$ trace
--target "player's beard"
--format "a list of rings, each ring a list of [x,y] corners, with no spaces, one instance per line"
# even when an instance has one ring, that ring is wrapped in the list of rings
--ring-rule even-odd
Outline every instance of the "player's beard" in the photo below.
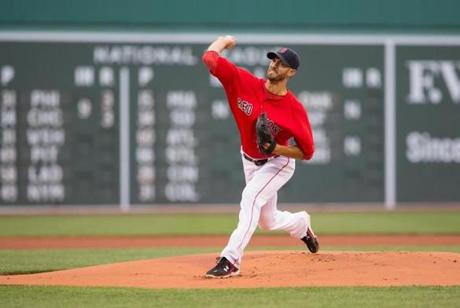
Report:
[[[277,83],[287,78],[285,74],[280,74],[280,73],[275,71],[275,70],[269,68],[267,71],[266,76],[269,81],[273,83]]]

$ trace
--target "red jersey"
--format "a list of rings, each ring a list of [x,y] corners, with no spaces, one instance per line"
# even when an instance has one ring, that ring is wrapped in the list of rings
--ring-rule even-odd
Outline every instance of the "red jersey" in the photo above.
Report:
[[[259,151],[257,144],[255,123],[260,113],[265,112],[269,121],[271,131],[275,137],[276,143],[282,145],[289,145],[289,139],[294,138],[296,144],[304,153],[303,159],[311,159],[314,151],[313,135],[307,114],[303,106],[290,91],[285,95],[281,96],[270,93],[265,87],[266,80],[258,78],[246,70],[237,66],[221,56],[216,51],[206,51],[203,56],[203,60],[212,74],[220,80],[226,93],[229,105],[239,130],[242,148],[243,152],[254,159],[262,159],[268,156]]]

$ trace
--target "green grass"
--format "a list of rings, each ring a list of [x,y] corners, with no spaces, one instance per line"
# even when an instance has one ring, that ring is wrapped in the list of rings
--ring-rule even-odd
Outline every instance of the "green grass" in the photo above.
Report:
[[[0,216],[0,236],[45,236],[52,235],[73,236],[118,235],[133,235],[196,234],[226,234],[237,224],[237,216],[225,214],[151,214],[147,215],[97,215],[89,216],[83,215],[71,216],[67,215],[51,216]]]
[[[286,288],[261,289],[185,290],[159,290],[112,288],[49,287],[20,287],[0,286],[0,297],[2,301],[2,307],[96,307],[100,308],[109,307],[241,307],[335,307],[343,308],[352,307],[458,307],[460,300],[460,287],[418,287],[368,288],[364,287],[354,288]]]
[[[332,215],[328,213],[319,213],[313,216],[313,224],[315,231],[324,234],[449,234],[460,233],[460,211],[434,212],[436,211],[422,212],[397,212],[345,213],[337,213]]]
[[[220,235],[227,235],[235,228],[237,221],[237,213],[233,214],[156,214],[134,215],[52,216],[0,216],[0,236],[86,236],[109,235],[181,235],[185,234]],[[312,222],[316,232],[320,234],[451,234],[460,233],[460,211],[444,211],[402,212],[396,211],[394,212],[348,212],[330,213],[321,212],[312,214]]]

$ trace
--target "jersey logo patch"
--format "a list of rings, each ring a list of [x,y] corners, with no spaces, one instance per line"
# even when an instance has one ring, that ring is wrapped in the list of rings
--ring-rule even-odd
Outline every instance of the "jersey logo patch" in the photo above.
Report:
[[[247,116],[251,115],[251,114],[253,110],[253,105],[247,101],[242,99],[238,97],[237,100],[238,105],[239,109],[241,109]]]
[[[276,136],[280,133],[281,129],[280,127],[275,124],[272,120],[268,119],[268,124],[269,128],[273,135],[274,136]]]

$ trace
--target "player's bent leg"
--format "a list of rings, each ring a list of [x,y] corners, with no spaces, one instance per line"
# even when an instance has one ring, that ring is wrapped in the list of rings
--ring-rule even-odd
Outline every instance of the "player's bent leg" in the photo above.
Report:
[[[287,211],[279,211],[277,208],[277,193],[262,207],[259,222],[259,227],[264,230],[271,231],[282,230],[290,233],[292,237],[300,238],[305,235],[305,230],[306,220],[304,215],[297,213],[291,213]]]
[[[319,242],[312,228],[309,214],[303,211],[301,212],[293,213],[286,211],[280,211],[276,209],[276,203],[274,206],[271,202],[274,200],[271,200],[262,208],[259,223],[259,227],[264,230],[274,231],[275,230],[282,230],[288,232],[291,237],[299,239],[305,243],[310,252],[315,253],[319,250]]]
[[[306,230],[310,223],[310,219],[308,214],[304,211],[295,213],[292,213],[288,211],[279,211],[277,208],[277,193],[273,197],[268,200],[266,204],[262,207],[260,215],[259,226],[261,229],[270,231],[275,230],[282,230],[287,232],[293,237],[299,239],[306,235]]]
[[[262,229],[272,231],[282,230],[288,232],[290,236],[295,238],[300,239],[305,235],[307,223],[305,217],[305,212],[292,213],[287,211],[281,211],[277,210],[271,218],[262,219],[262,214],[260,220],[259,225]]]

